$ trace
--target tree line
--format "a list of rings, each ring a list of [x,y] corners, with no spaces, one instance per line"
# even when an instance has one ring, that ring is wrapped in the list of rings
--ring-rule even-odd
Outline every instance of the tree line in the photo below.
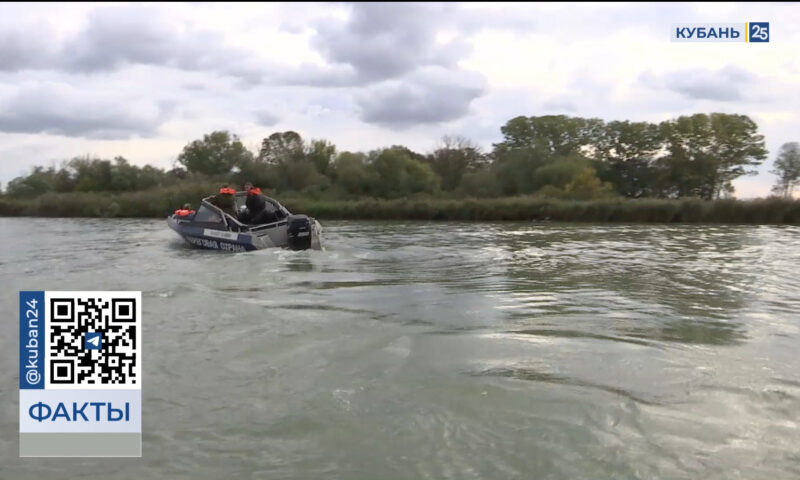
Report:
[[[400,145],[363,152],[338,151],[334,144],[325,139],[304,139],[295,131],[276,132],[263,139],[258,152],[249,151],[235,134],[217,130],[187,144],[176,158],[174,168],[167,170],[149,166],[137,167],[121,156],[111,160],[81,157],[62,163],[59,169],[36,167],[29,175],[13,179],[7,186],[5,195],[30,199],[47,192],[138,191],[199,179],[232,182],[239,185],[247,181],[278,193],[295,192],[330,198],[396,198],[419,194],[451,196],[497,197],[533,194],[545,197],[574,199],[627,198],[671,198],[694,197],[710,200],[733,194],[732,180],[752,173],[768,157],[763,138],[754,122],[743,114],[701,113],[656,123],[616,121],[558,115],[515,117],[501,127],[503,139],[486,152],[467,138],[446,136],[431,153],[422,154]],[[774,163],[778,182],[772,190],[776,195],[790,197],[800,182],[800,143],[784,143]]]

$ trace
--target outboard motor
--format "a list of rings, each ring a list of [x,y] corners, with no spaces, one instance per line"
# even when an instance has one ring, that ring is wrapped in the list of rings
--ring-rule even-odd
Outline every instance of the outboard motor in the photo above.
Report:
[[[287,220],[288,222],[287,235],[288,245],[291,250],[304,250],[310,248],[311,244],[311,230],[312,228],[311,221],[307,215],[297,214],[299,215],[290,215]]]

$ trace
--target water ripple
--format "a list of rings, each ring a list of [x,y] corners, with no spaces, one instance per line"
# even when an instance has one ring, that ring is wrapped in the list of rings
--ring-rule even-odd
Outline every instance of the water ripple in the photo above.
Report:
[[[395,478],[798,478],[800,387],[800,282],[800,228],[709,225],[626,225],[424,222],[325,222],[325,251],[264,250],[240,255],[188,249],[161,221],[67,219],[0,219],[0,240],[14,248],[0,249],[0,304],[6,312],[17,312],[18,290],[142,290],[144,320],[144,458],[109,471],[98,460],[23,462],[16,454],[17,396],[14,389],[0,390],[0,478],[346,478],[350,479]],[[0,336],[2,365],[17,365],[16,316],[5,315],[8,335]],[[0,385],[15,385],[14,368],[0,369]]]

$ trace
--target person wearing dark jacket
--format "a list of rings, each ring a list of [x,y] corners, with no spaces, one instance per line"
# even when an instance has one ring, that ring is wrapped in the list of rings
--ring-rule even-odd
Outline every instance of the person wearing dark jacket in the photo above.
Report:
[[[260,188],[254,186],[249,182],[244,185],[247,195],[245,204],[247,208],[247,212],[239,220],[245,223],[256,224],[261,224],[270,223],[278,220],[277,209],[262,196]]]
[[[254,188],[252,184],[248,183],[244,185],[247,193],[245,205],[246,205],[248,214],[251,219],[253,219],[262,212],[266,205],[266,202],[262,196],[260,188]]]

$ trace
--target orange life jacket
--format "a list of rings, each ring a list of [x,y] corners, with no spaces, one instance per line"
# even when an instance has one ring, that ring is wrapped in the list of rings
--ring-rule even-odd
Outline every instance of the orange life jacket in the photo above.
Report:
[[[195,213],[195,210],[183,209],[178,209],[173,213],[177,216],[187,216]]]
[[[261,189],[258,187],[254,187],[247,191],[248,195],[260,195],[261,193]]]
[[[222,194],[233,195],[235,194],[235,190],[232,188],[220,188],[219,193]]]

